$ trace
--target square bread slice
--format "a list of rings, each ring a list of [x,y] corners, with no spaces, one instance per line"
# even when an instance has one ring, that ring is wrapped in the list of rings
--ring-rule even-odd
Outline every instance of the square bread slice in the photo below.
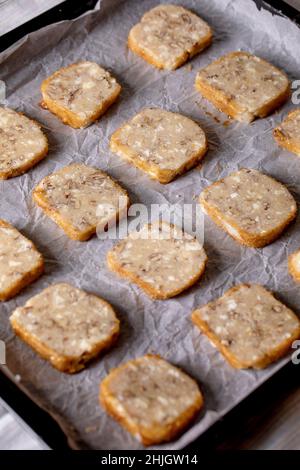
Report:
[[[6,179],[21,175],[34,166],[46,156],[48,152],[48,141],[41,129],[40,124],[20,113],[8,108],[0,107],[0,179]]]
[[[264,117],[268,115],[285,102],[290,95],[290,86],[289,81],[285,73],[261,58],[242,51],[238,51],[227,54],[216,60],[198,72],[195,84],[197,90],[220,110],[238,121],[249,123],[258,117]]]
[[[119,332],[119,322],[112,307],[105,301],[99,297],[89,294],[66,283],[60,283],[47,288],[37,295],[27,301],[24,306],[16,309],[10,317],[11,325],[16,334],[37,352],[43,358],[47,360],[57,369],[63,372],[74,373],[84,368],[86,363],[97,356],[104,350],[108,349],[117,339]]]
[[[278,127],[274,129],[273,133],[274,137],[278,144],[280,146],[300,156],[300,109],[297,109],[290,112],[283,121]]]
[[[110,73],[94,62],[85,61],[70,65],[60,69],[42,82],[41,89],[43,100],[41,104],[44,108],[49,110],[65,123],[74,128],[81,128],[89,125],[100,117],[115,102],[121,91],[121,87]]]
[[[200,204],[204,212],[211,217],[214,222],[222,228],[237,241],[244,245],[251,247],[262,247],[275,240],[296,216],[297,212],[297,206],[295,200],[284,185],[274,179],[255,170],[243,168],[216,182],[204,189],[200,196]]]
[[[300,282],[300,249],[297,250],[288,257],[288,266],[289,272],[294,279],[295,281]]]
[[[33,197],[37,204],[43,209],[45,213],[59,225],[71,239],[82,241],[89,239],[97,231],[104,231],[109,224],[115,223],[127,214],[127,210],[129,205],[129,198],[125,190],[105,173],[96,168],[79,163],[75,163],[61,169],[54,173],[44,178],[36,187],[33,192]]]
[[[203,397],[196,381],[178,368],[156,355],[148,354],[144,356],[130,361],[112,370],[100,385],[100,401],[105,410],[122,425],[136,438],[146,445],[158,444],[172,439],[184,430],[196,416],[203,406]]]
[[[0,220],[0,301],[5,301],[13,297],[17,294],[25,287],[37,279],[44,272],[44,261],[42,256],[31,241],[25,237],[15,228],[4,220]]]
[[[204,132],[198,124],[192,120],[180,114],[171,112],[161,109],[155,109],[149,108],[143,110],[111,135],[110,146],[111,150],[140,169],[146,172],[150,177],[155,179],[162,183],[167,183],[171,181],[179,175],[187,171],[197,164],[203,157],[207,150],[207,140]]]
[[[171,225],[165,222],[155,222],[143,226],[140,231],[132,231],[128,237],[120,242],[108,253],[107,258],[108,265],[111,270],[128,279],[144,289],[147,294],[156,299],[166,299],[175,296],[195,284],[200,278],[204,272],[207,259],[204,249],[197,239],[182,230],[177,226]]]
[[[161,69],[173,70],[179,67],[189,59],[200,52],[212,43],[212,31],[208,24],[195,14],[188,10],[180,6],[174,5],[159,5],[144,14],[140,22],[133,27],[130,31],[128,39],[128,45],[130,49],[151,64]]]
[[[288,351],[294,340],[300,337],[300,320],[292,311],[279,301],[268,291],[263,286],[243,284],[230,289],[221,297],[196,310],[192,314],[192,322],[204,332],[234,368],[264,368],[281,357]]]

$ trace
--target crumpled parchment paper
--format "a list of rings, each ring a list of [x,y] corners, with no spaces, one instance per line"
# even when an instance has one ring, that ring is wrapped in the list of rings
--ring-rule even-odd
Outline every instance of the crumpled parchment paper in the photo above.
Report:
[[[156,0],[108,1],[102,0],[93,11],[74,21],[67,21],[47,27],[29,35],[0,56],[0,77],[7,85],[7,105],[37,119],[43,124],[50,141],[49,157],[23,176],[0,182],[0,216],[12,223],[34,241],[46,259],[46,274],[14,299],[1,305],[0,336],[7,344],[7,367],[12,374],[20,376],[19,386],[59,422],[73,448],[112,449],[138,449],[141,445],[103,412],[98,403],[98,385],[112,367],[131,358],[150,352],[157,353],[181,367],[200,382],[205,398],[205,408],[196,421],[180,438],[160,448],[179,449],[192,441],[287,362],[288,357],[263,371],[238,371],[231,368],[203,334],[191,325],[190,314],[195,307],[219,296],[230,287],[241,282],[258,282],[278,293],[280,299],[296,310],[300,300],[300,292],[287,273],[287,255],[300,246],[299,218],[274,244],[258,250],[241,247],[209,220],[205,218],[205,247],[209,260],[205,276],[198,285],[178,297],[165,301],[152,301],[137,287],[119,278],[107,269],[105,258],[114,241],[94,238],[84,243],[71,241],[32,201],[31,191],[44,176],[74,161],[95,165],[117,179],[129,192],[133,202],[152,203],[189,203],[208,184],[243,166],[259,169],[285,183],[299,201],[300,159],[278,148],[272,137],[272,130],[292,106],[291,101],[270,117],[247,125],[235,122],[226,125],[227,118],[212,107],[193,89],[197,70],[228,51],[243,49],[257,54],[286,70],[291,79],[298,78],[300,69],[299,45],[300,31],[291,21],[264,11],[258,11],[252,0],[189,0],[171,1],[192,9],[210,23],[214,31],[213,46],[173,73],[156,70],[127,49],[126,41],[129,30],[146,11],[157,4]],[[50,284],[58,281],[66,281],[103,297],[114,306],[121,320],[121,336],[116,346],[76,376],[60,374],[12,334],[8,319],[11,311]],[[123,162],[109,151],[109,138],[113,131],[142,108],[148,106],[158,106],[190,116],[199,122],[208,135],[210,149],[201,166],[165,186],[151,180],[141,172]],[[74,130],[64,125],[50,113],[40,108],[40,85],[43,79],[60,67],[82,59],[93,60],[112,71],[123,87],[121,98],[95,125],[83,130]]]

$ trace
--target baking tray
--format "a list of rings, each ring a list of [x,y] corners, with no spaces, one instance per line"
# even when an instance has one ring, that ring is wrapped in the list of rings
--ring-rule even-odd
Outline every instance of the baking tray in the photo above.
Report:
[[[50,415],[46,410],[50,411],[45,400],[38,400],[40,407],[35,402],[35,391],[24,387],[8,369],[2,368],[2,373],[0,376],[0,385],[1,395],[8,405],[18,413],[52,449],[70,448],[101,448],[101,444],[89,446],[88,443],[78,437],[76,429],[72,429],[72,423],[64,423],[62,418],[60,417],[51,410]],[[259,8],[267,9],[281,16],[290,16],[293,21],[297,20],[297,11],[280,2],[264,2],[256,1]],[[262,374],[249,372],[249,376],[255,374],[257,380],[254,386],[252,385],[244,397],[264,382],[287,363],[289,359],[285,359],[270,368]],[[191,437],[191,430],[186,433],[180,440],[178,445],[175,443],[160,448],[181,448],[192,441],[196,437],[197,433]],[[136,448],[135,443],[124,432],[124,448]],[[211,419],[206,428],[201,430],[201,434],[225,414],[216,412],[215,419]],[[208,404],[212,412],[215,405],[212,399],[209,399]],[[210,392],[209,388],[204,385],[204,391],[207,398]],[[33,355],[37,368],[41,364],[40,360],[36,360]],[[65,432],[62,432],[55,421],[59,421],[61,426]],[[188,7],[190,2],[180,2]],[[166,344],[163,349],[168,350],[168,346]],[[227,414],[232,407],[226,409]],[[196,374],[191,370],[192,376]],[[28,395],[34,399],[29,399]],[[220,367],[220,373],[223,373]],[[236,385],[238,388],[238,380]]]

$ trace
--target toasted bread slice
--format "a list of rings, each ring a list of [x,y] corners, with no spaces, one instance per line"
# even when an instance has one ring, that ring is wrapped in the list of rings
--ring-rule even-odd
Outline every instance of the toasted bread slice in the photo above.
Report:
[[[171,181],[179,175],[187,171],[197,164],[203,157],[207,150],[207,140],[204,132],[199,125],[192,120],[182,115],[160,109],[156,109],[148,108],[143,110],[124,125],[113,134],[110,141],[110,146],[111,150],[140,169],[146,172],[150,177],[155,179],[162,183],[167,183]]]
[[[94,295],[89,294],[66,283],[60,283],[49,287],[26,302],[24,306],[16,309],[10,317],[10,322],[15,333],[19,336],[43,358],[47,360],[57,369],[63,372],[74,373],[84,368],[86,363],[111,346],[117,338],[119,333],[119,322],[112,307],[104,300]]]
[[[185,373],[158,356],[150,354],[130,361],[112,370],[102,382],[100,388],[100,401],[105,410],[131,433],[145,445],[152,445],[171,440],[185,429],[199,412],[203,405],[203,398],[197,383]]]
[[[296,217],[297,211],[296,202],[285,186],[272,178],[256,170],[244,168],[207,187],[200,195],[200,204],[205,213],[211,217],[214,222],[222,228],[239,243],[251,247],[262,247],[277,239],[290,222]]]
[[[5,301],[13,297],[17,294],[25,287],[37,279],[44,272],[44,261],[42,256],[31,241],[25,237],[15,228],[4,220],[0,220],[0,301]]]
[[[42,82],[41,89],[43,100],[41,104],[44,108],[49,110],[66,124],[74,128],[81,128],[89,125],[100,117],[115,102],[121,91],[121,87],[110,73],[94,62],[85,61],[69,65],[60,69]]]
[[[37,185],[33,192],[33,197],[36,203],[43,209],[45,213],[57,223],[71,239],[82,241],[89,239],[97,231],[102,232],[111,224],[113,224],[126,215],[129,204],[129,199],[126,191],[115,182],[105,173],[96,168],[84,164],[76,163],[65,167],[46,177]]]
[[[41,129],[40,124],[22,114],[8,108],[0,107],[0,179],[6,179],[21,175],[30,169],[45,157],[48,152],[48,141]]]
[[[179,67],[183,64],[190,58],[199,53],[211,44],[212,40],[212,31],[208,24],[199,17],[190,11],[180,6],[174,5],[159,5],[144,14],[140,22],[133,27],[130,31],[128,39],[128,45],[130,49],[151,64],[161,69],[173,70]]]
[[[192,320],[212,341],[233,367],[238,368],[254,368],[259,369],[267,366],[278,359],[286,353],[294,341],[300,337],[300,320],[292,311],[279,301],[268,291],[263,286],[243,284],[230,289],[221,297],[196,310],[192,314]]]
[[[297,109],[290,112],[283,121],[278,127],[274,129],[273,133],[274,137],[278,144],[280,146],[294,153],[298,156],[300,156],[300,109]]]
[[[294,279],[295,281],[300,282],[300,249],[289,255],[288,260],[288,266],[289,272]]]
[[[128,237],[117,244],[107,255],[107,260],[109,268],[140,286],[147,294],[156,299],[166,299],[177,295],[195,284],[200,278],[204,272],[207,259],[204,249],[197,239],[182,231],[179,227],[163,222],[156,222],[143,226],[141,230],[130,233]]]
[[[285,102],[290,97],[290,86],[289,81],[285,73],[264,60],[258,57],[242,51],[232,52],[216,60],[198,72],[195,84],[197,90],[220,110],[236,120],[249,123],[258,117],[263,118],[271,113]]]

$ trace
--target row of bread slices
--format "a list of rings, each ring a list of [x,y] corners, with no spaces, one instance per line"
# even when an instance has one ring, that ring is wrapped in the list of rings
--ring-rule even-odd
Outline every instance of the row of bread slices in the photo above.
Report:
[[[120,323],[113,308],[101,298],[65,283],[53,284],[28,300],[23,307],[19,307],[11,314],[10,321],[15,332],[43,358],[47,360],[60,371],[74,373],[84,368],[86,363],[113,346],[119,335]],[[145,445],[155,444],[172,439],[184,429],[199,412],[203,405],[204,399],[197,383],[181,370],[157,356],[147,355],[128,362],[112,370],[101,383],[100,400],[105,409]],[[192,320],[214,343],[233,367],[242,368],[262,368],[284,355],[294,340],[300,337],[300,322],[297,316],[262,286],[242,284],[231,289],[221,297],[195,310],[192,314]],[[178,271],[182,270],[185,262],[191,266],[195,260],[197,270],[201,259],[202,267],[207,259],[201,245],[189,235],[179,234],[180,230],[165,223],[159,223],[154,238],[147,239],[143,237],[124,241],[126,251],[136,241],[133,254],[139,258],[138,269],[141,269],[142,255],[146,250],[146,261],[160,259],[162,266],[161,276],[157,283],[168,282],[169,278],[175,279]],[[15,292],[31,280],[37,277],[43,271],[43,260],[31,242],[20,234],[17,230],[5,222],[1,222],[0,237],[11,249],[4,259],[1,252],[1,261],[21,271],[25,265],[28,271],[23,273],[23,279],[17,271],[10,272]],[[165,237],[168,230],[172,237]],[[157,238],[158,231],[162,238]],[[4,268],[0,265],[2,275]]]
[[[141,111],[112,134],[110,141],[110,148],[114,152],[161,183],[168,183],[181,174],[198,164],[208,150],[206,134],[195,121],[180,114],[171,112],[158,108],[146,108]],[[5,179],[20,175],[36,164],[48,154],[48,142],[38,123],[8,108],[0,108],[0,151],[0,179]],[[300,155],[300,110],[291,111],[282,124],[274,129],[274,136],[279,145]]]
[[[182,231],[179,227],[163,222],[156,222],[146,225],[140,230],[132,233],[126,238],[117,244],[107,255],[108,265],[111,269],[134,282],[144,289],[146,293],[157,299],[164,299],[173,297],[194,284],[203,274],[207,260],[204,249],[197,239]],[[36,249],[32,243],[6,222],[2,221],[0,226],[1,248],[1,262],[0,266],[1,282],[1,300],[5,300],[15,295],[23,288],[41,275],[44,267],[43,257]],[[249,317],[251,332],[256,323],[251,326],[251,314],[255,316],[248,305],[248,310],[239,314]],[[45,314],[51,316],[51,307],[48,303],[44,303]],[[25,308],[23,314],[28,321],[32,319]],[[79,308],[78,315],[86,315]],[[64,323],[64,314],[60,319]],[[48,335],[48,328],[43,332]],[[256,303],[252,306],[256,309]]]
[[[39,353],[59,369],[74,372],[81,369],[87,361],[112,345],[118,334],[120,324],[110,306],[102,300],[64,284],[50,287],[33,298],[13,313],[11,320],[14,330]],[[203,398],[195,382],[174,367],[158,358],[146,356],[119,367],[110,373],[101,385],[101,400],[107,410],[146,444],[157,443],[172,438],[186,426],[202,406]],[[234,367],[264,367],[284,354],[300,333],[300,324],[297,316],[260,286],[250,286],[244,285],[230,290],[219,299],[195,311],[192,317],[194,322],[216,345]],[[180,229],[159,223],[155,232],[147,227],[123,240],[108,254],[108,263],[111,268],[140,285],[151,295],[158,298],[166,298],[177,294],[196,282],[204,271],[206,260],[205,252],[197,240],[188,235],[180,235]],[[203,203],[219,215],[215,221],[225,220],[227,230],[232,217],[238,225],[239,236],[237,240],[259,245],[271,242],[296,215],[296,204],[289,192],[278,182],[254,170],[241,170],[206,189],[201,197]],[[6,280],[11,294],[41,274],[43,263],[42,258],[29,241],[25,239],[12,227],[2,222],[1,238],[1,282]],[[255,224],[248,226],[243,217],[252,213]],[[91,171],[90,177],[89,184],[95,180],[95,170]],[[71,166],[71,185],[74,190],[74,173]],[[251,204],[245,210],[235,212],[245,204]],[[262,210],[263,218],[257,221],[256,213],[260,215]],[[79,165],[80,174],[84,174],[84,168]],[[130,377],[130,381],[124,381],[123,376]],[[235,208],[232,201],[239,201]],[[55,190],[51,181],[50,190]],[[186,390],[194,391],[187,395]]]
[[[162,183],[166,183],[197,164],[207,150],[207,143],[203,131],[194,122],[175,113],[171,116],[162,110],[152,110],[153,116],[146,116],[151,110],[144,110],[115,132],[111,140],[111,149]],[[197,75],[195,84],[201,94],[230,116],[239,120],[249,122],[258,116],[263,118],[286,101],[290,95],[290,85],[286,74],[264,60],[246,52],[237,51],[227,54],[201,69]],[[62,68],[44,80],[41,86],[42,104],[64,122],[76,128],[87,126],[96,120],[114,103],[121,91],[121,87],[113,76],[96,63],[85,61]],[[170,64],[169,58],[176,67],[209,44],[212,36],[209,26],[201,19],[194,14],[178,6],[170,5],[160,5],[146,13],[139,24],[133,27],[129,35],[128,43],[130,47],[152,63],[162,64]],[[18,175],[26,171],[44,157],[48,151],[47,139],[39,129],[39,125],[9,110],[1,109],[0,116],[1,139],[0,178],[7,178]],[[299,128],[299,110],[295,110],[273,133],[280,145],[299,154],[300,145]],[[179,145],[187,139],[186,144]]]

